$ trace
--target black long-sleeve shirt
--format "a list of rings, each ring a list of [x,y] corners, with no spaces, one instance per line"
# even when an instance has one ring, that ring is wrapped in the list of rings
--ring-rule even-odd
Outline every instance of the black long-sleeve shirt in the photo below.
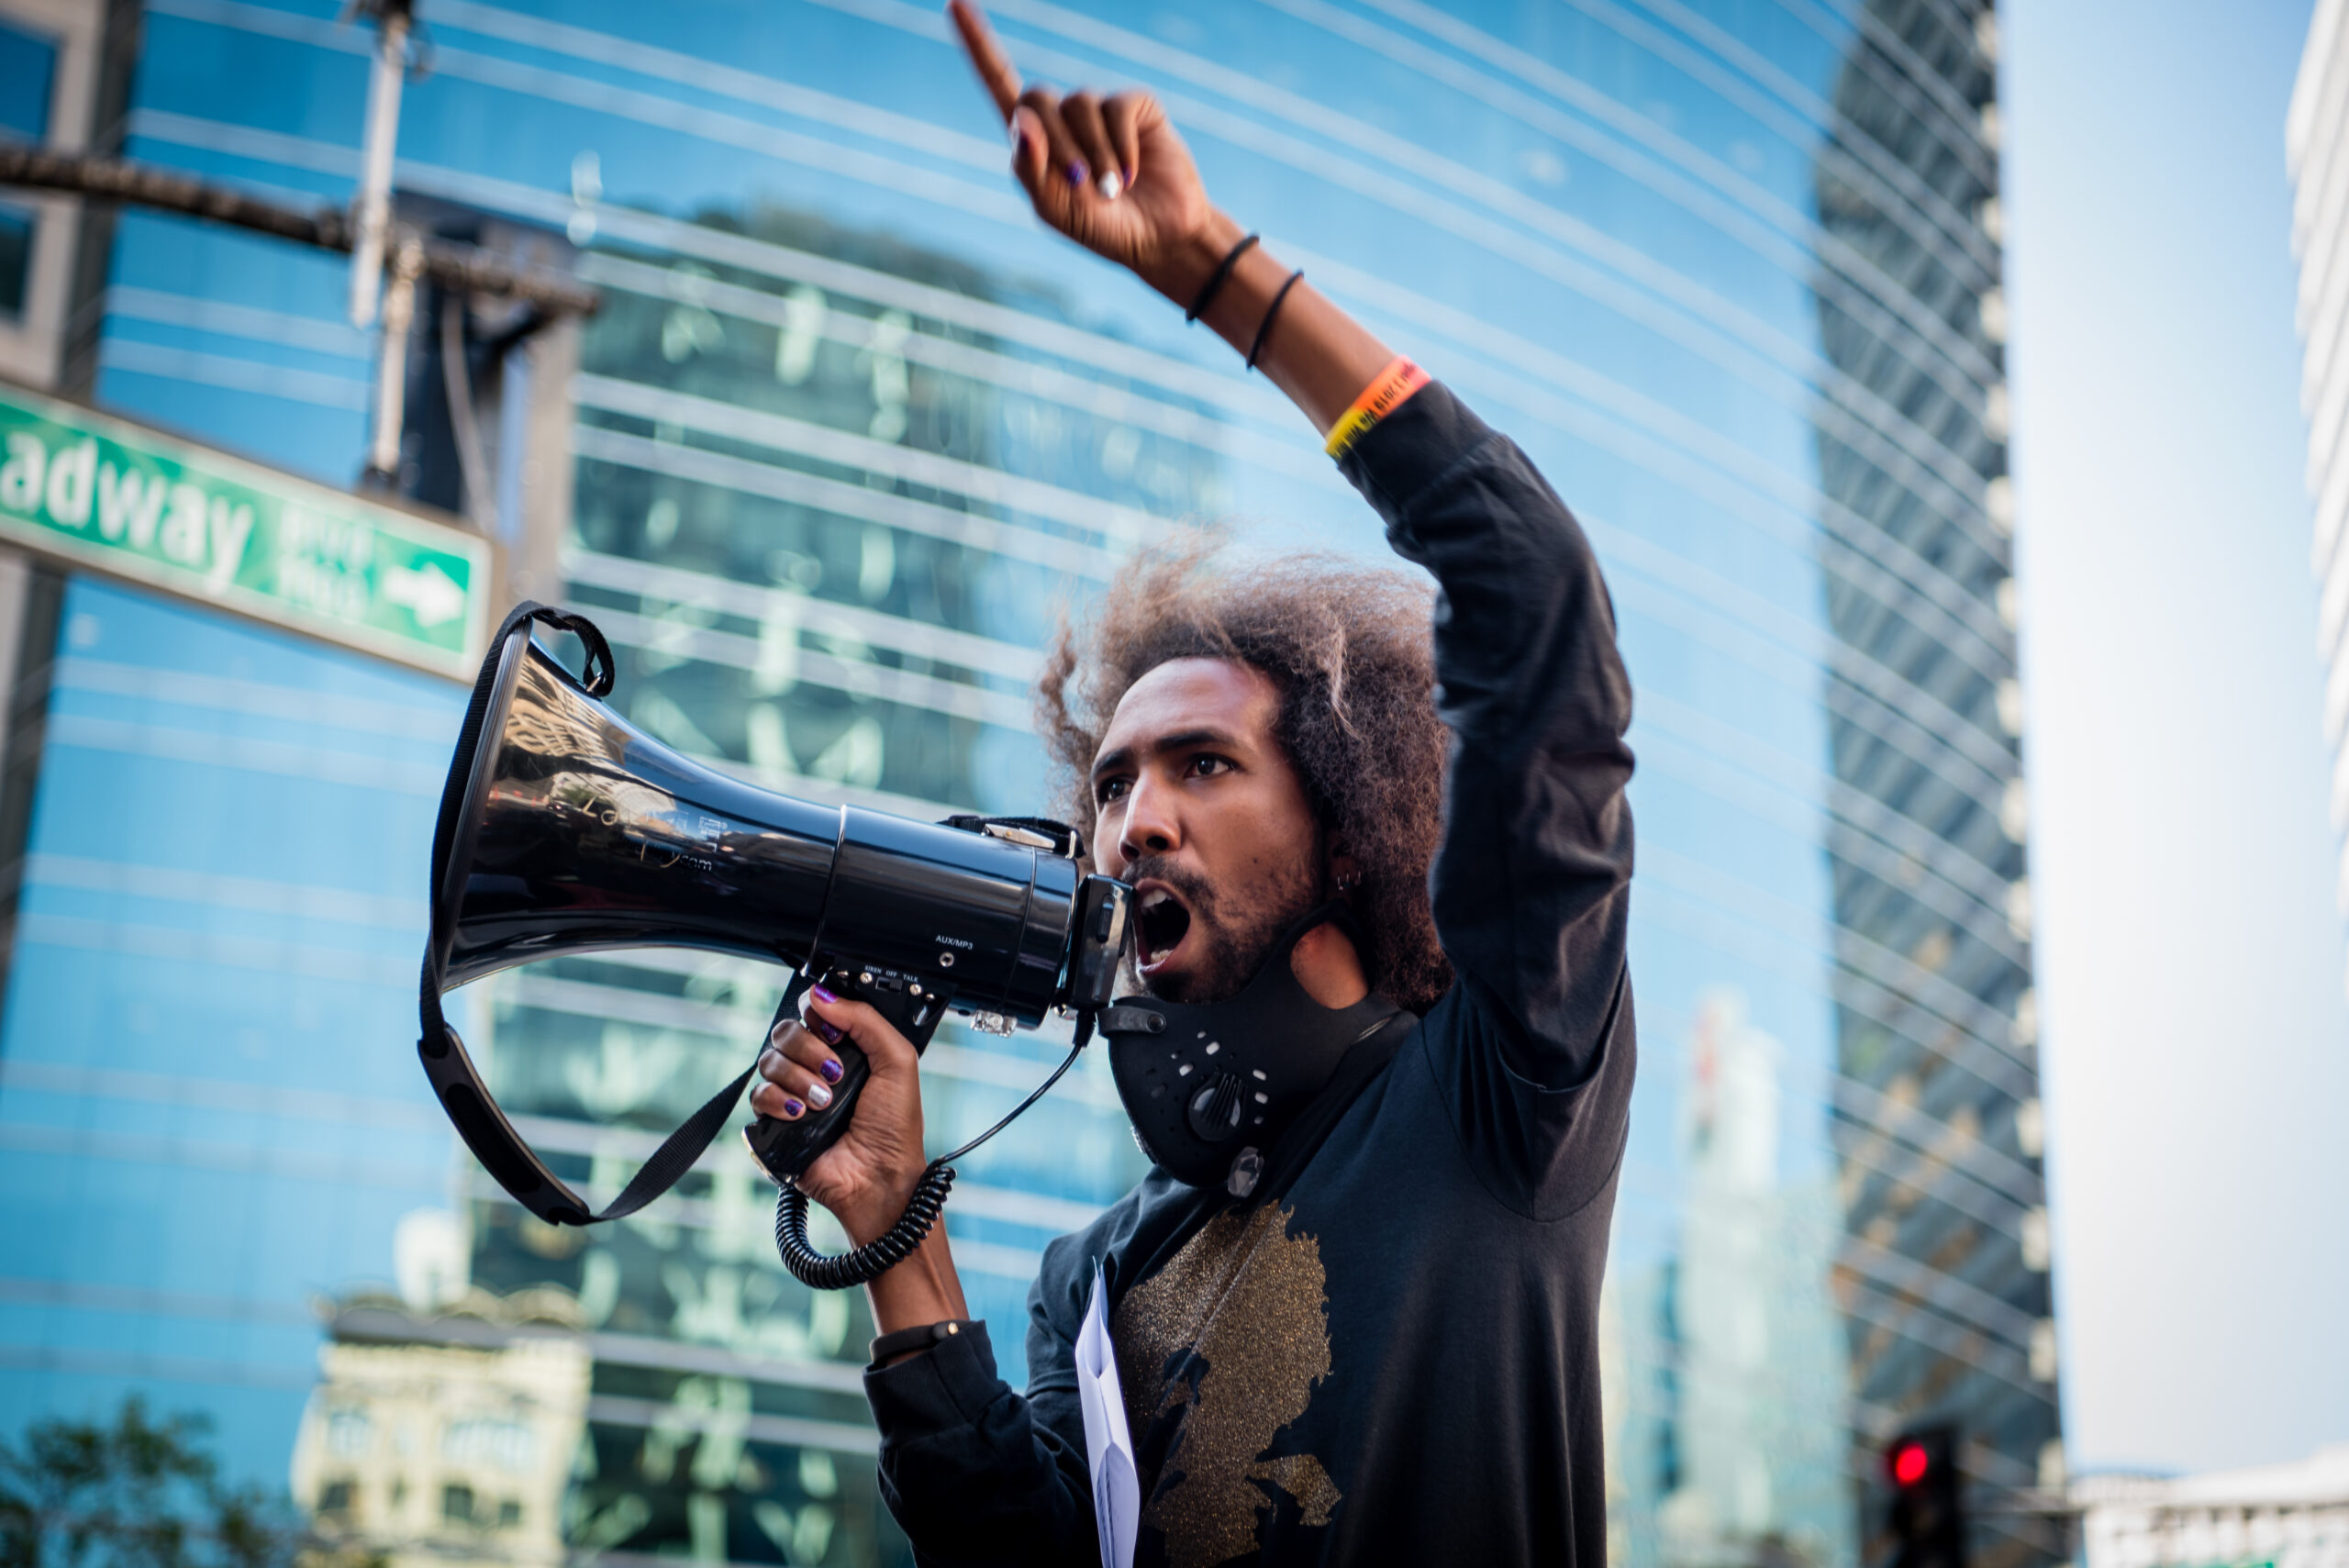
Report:
[[[1026,1397],[999,1380],[984,1330],[865,1376],[880,1430],[884,1494],[926,1563],[1094,1563],[1098,1556],[1073,1350],[1100,1262],[1145,1503],[1136,1563],[1551,1563],[1598,1568],[1606,1559],[1598,1305],[1636,1053],[1624,948],[1633,833],[1627,806],[1629,694],[1607,593],[1586,536],[1527,458],[1439,385],[1429,385],[1356,443],[1342,467],[1386,521],[1394,549],[1434,573],[1438,706],[1453,737],[1432,909],[1458,980],[1420,1021],[1383,1037],[1382,1062],[1355,1060],[1271,1157],[1267,1184],[1246,1202],[1181,1184],[1156,1169],[1090,1226],[1049,1246],[1031,1297]]]

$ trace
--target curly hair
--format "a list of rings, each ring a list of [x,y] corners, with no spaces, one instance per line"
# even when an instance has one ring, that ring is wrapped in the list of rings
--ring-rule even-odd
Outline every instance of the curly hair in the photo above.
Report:
[[[1343,843],[1363,873],[1350,898],[1368,947],[1364,962],[1372,987],[1421,1014],[1450,986],[1453,970],[1437,940],[1428,880],[1440,833],[1448,732],[1434,708],[1431,585],[1404,573],[1331,555],[1300,554],[1232,562],[1217,534],[1188,532],[1129,562],[1083,625],[1064,616],[1047,656],[1038,692],[1039,723],[1067,816],[1092,838],[1097,817],[1086,781],[1104,734],[1123,695],[1150,670],[1180,658],[1238,660],[1268,676],[1280,695],[1275,736],[1297,771],[1326,840]]]

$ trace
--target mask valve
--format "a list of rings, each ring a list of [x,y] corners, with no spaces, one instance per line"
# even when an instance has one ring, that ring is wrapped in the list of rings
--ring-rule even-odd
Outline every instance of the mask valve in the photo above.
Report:
[[[1192,1095],[1187,1109],[1187,1119],[1191,1131],[1207,1143],[1218,1143],[1231,1135],[1239,1127],[1243,1108],[1243,1092],[1241,1081],[1228,1073],[1217,1073]]]

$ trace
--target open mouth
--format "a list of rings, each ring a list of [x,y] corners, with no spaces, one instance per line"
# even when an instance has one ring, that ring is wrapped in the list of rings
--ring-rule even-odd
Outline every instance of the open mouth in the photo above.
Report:
[[[1148,885],[1140,895],[1136,926],[1138,967],[1146,970],[1160,964],[1179,947],[1192,925],[1192,914],[1174,893],[1163,885]]]

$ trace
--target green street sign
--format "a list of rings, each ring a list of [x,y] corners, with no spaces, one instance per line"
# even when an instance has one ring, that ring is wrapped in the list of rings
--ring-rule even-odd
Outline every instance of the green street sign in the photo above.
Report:
[[[274,471],[66,403],[0,383],[0,538],[78,567],[110,573],[460,680],[473,676],[488,628],[494,581],[492,546],[475,534]]]

